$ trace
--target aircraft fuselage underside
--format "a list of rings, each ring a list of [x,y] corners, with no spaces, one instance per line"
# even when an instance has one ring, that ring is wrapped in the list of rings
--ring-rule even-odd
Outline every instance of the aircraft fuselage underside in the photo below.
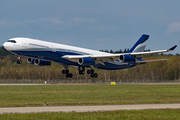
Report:
[[[77,66],[81,66],[77,62],[73,62],[66,59],[62,58],[62,56],[67,55],[78,55],[80,54],[73,53],[67,52],[69,53],[64,52],[60,52],[56,51],[57,52],[47,51],[10,51],[17,54],[18,55],[28,57],[40,59],[53,61],[54,62],[64,65]],[[114,63],[110,62],[104,62],[104,65],[100,64],[101,63],[94,65],[94,68],[106,70],[117,70],[121,69],[130,68],[136,66],[136,63],[123,63],[119,61],[114,61]],[[82,66],[84,67],[90,67],[88,66]]]

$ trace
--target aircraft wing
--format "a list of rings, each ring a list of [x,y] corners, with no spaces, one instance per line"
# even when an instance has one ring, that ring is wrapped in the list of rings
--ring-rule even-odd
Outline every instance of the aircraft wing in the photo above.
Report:
[[[71,61],[77,62],[79,58],[89,58],[93,60],[97,63],[99,63],[103,64],[103,62],[105,62],[109,61],[114,62],[115,60],[119,60],[119,57],[122,55],[131,55],[129,56],[144,55],[151,54],[162,53],[172,51],[178,46],[176,45],[170,48],[171,49],[163,50],[154,51],[144,52],[140,52],[126,53],[116,54],[100,55],[66,55],[61,57],[67,59]],[[143,62],[145,62],[144,60]]]
[[[145,52],[138,52],[130,53],[126,53],[124,54],[131,55],[144,55],[151,54],[162,53],[172,51],[178,46],[176,45],[171,48],[166,50],[164,50],[153,51]]]

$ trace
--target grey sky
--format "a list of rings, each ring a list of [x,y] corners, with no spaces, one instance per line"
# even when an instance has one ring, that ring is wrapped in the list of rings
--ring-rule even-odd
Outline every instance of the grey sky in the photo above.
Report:
[[[28,37],[48,41],[65,44],[82,47],[98,50],[101,49],[118,50],[120,49],[131,48],[140,36],[145,33],[150,35],[150,37],[146,48],[153,50],[165,49],[171,47],[176,44],[179,45],[180,41],[180,6],[180,1],[176,0],[134,0],[136,1],[128,0],[60,0],[6,0],[0,2],[0,46],[9,39],[15,37]],[[170,53],[179,53],[180,49],[180,45],[175,51]]]

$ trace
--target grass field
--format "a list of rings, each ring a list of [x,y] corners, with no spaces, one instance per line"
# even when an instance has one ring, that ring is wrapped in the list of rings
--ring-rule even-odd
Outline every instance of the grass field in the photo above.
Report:
[[[6,114],[0,115],[0,119],[3,120],[7,119],[10,120],[179,120],[180,118],[180,109],[176,110],[177,109],[167,109],[163,110],[135,110],[127,111],[129,110],[118,111],[102,112],[84,113],[46,113],[28,114]]]
[[[43,106],[45,101],[46,103],[47,101],[47,105],[54,105],[52,106],[61,105],[97,105],[120,104],[144,104],[148,103],[152,104],[161,103],[180,103],[180,84],[175,84],[141,85],[126,85],[122,84],[124,85],[117,85],[113,86],[109,85],[53,85],[19,86],[0,86],[0,107],[8,107],[31,106]]]

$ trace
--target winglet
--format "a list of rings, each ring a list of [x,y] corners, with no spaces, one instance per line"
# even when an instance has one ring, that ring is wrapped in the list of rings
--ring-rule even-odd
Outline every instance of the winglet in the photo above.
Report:
[[[168,50],[171,51],[172,51],[178,46],[177,45],[173,46],[173,47]]]

